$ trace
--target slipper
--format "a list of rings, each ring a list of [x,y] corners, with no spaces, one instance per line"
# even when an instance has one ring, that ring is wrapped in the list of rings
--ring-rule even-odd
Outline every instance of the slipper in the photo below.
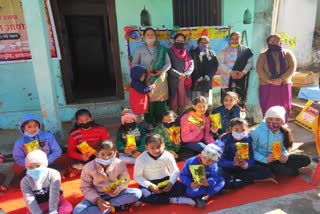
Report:
[[[0,185],[0,192],[5,192],[9,189],[7,187]]]

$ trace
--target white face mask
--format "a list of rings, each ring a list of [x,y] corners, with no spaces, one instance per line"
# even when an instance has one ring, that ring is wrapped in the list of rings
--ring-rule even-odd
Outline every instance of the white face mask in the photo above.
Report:
[[[39,128],[38,131],[36,133],[32,134],[26,131],[24,131],[23,135],[29,137],[33,138],[34,137],[39,134],[40,130]]]
[[[96,162],[105,166],[111,164],[115,159],[115,157],[113,157],[107,160],[102,159],[98,158],[95,158],[95,160]]]
[[[241,133],[232,131],[232,135],[235,139],[240,140],[248,136],[247,132],[243,132]]]
[[[151,45],[153,45],[155,43],[156,39],[157,38],[152,38],[154,39],[145,39],[146,44]]]

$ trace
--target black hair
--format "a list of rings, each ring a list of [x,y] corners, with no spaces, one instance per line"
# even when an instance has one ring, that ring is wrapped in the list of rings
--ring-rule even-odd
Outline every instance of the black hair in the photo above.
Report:
[[[284,145],[286,149],[287,149],[291,148],[294,140],[292,133],[290,129],[283,125],[280,128],[281,133],[284,135],[283,145]]]
[[[172,116],[176,118],[177,118],[177,114],[172,110],[165,110],[167,111],[163,112],[162,116],[162,120],[165,116]]]
[[[181,36],[185,39],[183,40],[186,41],[186,36],[185,35],[181,33],[177,33],[177,35],[176,33],[173,39],[175,40],[180,36]]]
[[[157,37],[156,32],[153,28],[149,27],[145,29],[144,28],[143,35],[144,37],[146,33],[149,29],[150,30],[153,31],[155,35],[155,37],[156,35]]]
[[[151,133],[147,135],[145,144],[146,146],[152,143],[159,142],[161,143],[159,144],[164,144],[164,140],[162,136],[159,134],[155,133]]]
[[[247,121],[241,118],[234,118],[230,121],[229,128],[230,132],[232,128],[236,125],[242,125],[246,127],[248,129],[249,126]]]
[[[204,96],[197,96],[199,97],[195,97],[192,101],[192,105],[197,105],[198,103],[205,102],[206,104],[208,104],[207,100]],[[196,110],[192,107],[194,106],[190,106],[180,115],[179,120],[180,121],[182,116],[187,113],[191,111],[195,111]],[[209,110],[208,105],[207,106],[207,111],[205,112],[205,116],[208,117],[209,115]]]
[[[101,141],[96,150],[98,152],[105,149],[108,150],[118,151],[117,150],[116,144],[113,141],[109,140],[103,140],[105,141]]]
[[[210,39],[206,36],[201,36],[197,41],[197,45],[199,45],[199,43],[203,40],[205,40],[209,42],[210,44]]]
[[[230,38],[235,35],[239,35],[241,39],[241,35],[240,32],[233,32],[230,34]]]
[[[86,115],[90,117],[92,120],[92,115],[89,110],[85,109],[79,109],[75,114],[75,120],[77,121],[80,116]],[[80,127],[78,126],[77,122],[75,122],[70,131],[70,133],[71,133]],[[103,126],[99,124],[94,122],[94,119],[92,122],[92,127],[99,126]]]

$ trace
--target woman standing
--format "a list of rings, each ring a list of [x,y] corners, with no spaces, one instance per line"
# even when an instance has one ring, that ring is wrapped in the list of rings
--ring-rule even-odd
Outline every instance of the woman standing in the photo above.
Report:
[[[266,112],[271,106],[281,106],[285,108],[286,112],[285,118],[285,122],[287,122],[290,115],[291,110],[292,92],[292,77],[293,73],[296,69],[297,64],[294,54],[289,50],[283,49],[283,41],[280,35],[276,34],[268,36],[267,40],[268,50],[260,54],[257,63],[256,70],[259,77],[259,81],[260,85],[259,92],[260,104],[262,111],[264,117]]]
[[[154,88],[149,94],[149,103],[148,112],[149,113],[145,114],[146,128],[148,130],[152,130],[154,125],[160,122],[162,114],[166,109],[166,101],[168,98],[168,93],[167,72],[171,67],[170,60],[165,47],[161,45],[157,42],[156,33],[153,28],[146,28],[143,33],[144,40],[145,42],[143,46],[137,48],[135,52],[133,57],[132,64],[134,66],[138,65],[146,68],[147,74],[147,78],[146,82],[150,85],[152,84]]]
[[[191,92],[192,80],[190,76],[194,68],[193,61],[185,47],[186,36],[181,33],[177,33],[174,37],[174,44],[168,51],[169,56],[171,61],[171,68],[168,73],[169,73],[168,77],[169,87],[169,93],[170,109],[176,112],[181,113],[187,105],[188,107],[190,103]]]

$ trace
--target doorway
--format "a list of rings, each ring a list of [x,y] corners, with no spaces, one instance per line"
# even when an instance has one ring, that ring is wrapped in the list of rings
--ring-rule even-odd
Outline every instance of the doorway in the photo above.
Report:
[[[122,88],[122,78],[120,66],[117,27],[115,9],[115,0],[51,0],[56,23],[57,32],[59,39],[62,55],[61,68],[67,103],[107,101],[121,99],[124,97]]]

